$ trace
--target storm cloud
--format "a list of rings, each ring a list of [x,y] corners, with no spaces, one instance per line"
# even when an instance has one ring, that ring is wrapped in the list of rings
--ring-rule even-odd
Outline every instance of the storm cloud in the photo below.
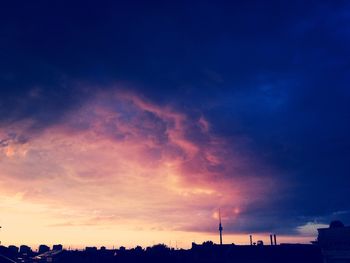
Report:
[[[37,1],[19,5],[7,2],[1,10],[0,63],[0,172],[3,194],[50,207],[78,207],[87,202],[86,209],[111,202],[107,196],[122,200],[128,196],[133,203],[118,209],[107,204],[94,216],[87,216],[83,206],[73,222],[59,221],[50,224],[94,224],[98,222],[120,223],[125,217],[133,217],[140,224],[161,229],[201,232],[216,232],[217,208],[222,207],[226,232],[230,233],[275,232],[298,237],[308,226],[328,223],[332,218],[349,222],[349,205],[347,198],[349,188],[350,129],[349,48],[350,5],[345,1],[308,3],[304,1],[282,2],[278,1],[237,3],[187,2],[178,1],[171,3],[134,1],[126,3],[82,1],[71,3],[63,1]],[[144,200],[149,197],[147,189],[157,189],[148,203]],[[118,194],[112,191],[112,184],[120,186]],[[150,213],[150,207],[157,207],[159,213]],[[194,224],[183,218],[196,218]],[[172,184],[171,194],[165,190]],[[80,196],[75,204],[72,196]],[[162,173],[169,168],[167,176]]]

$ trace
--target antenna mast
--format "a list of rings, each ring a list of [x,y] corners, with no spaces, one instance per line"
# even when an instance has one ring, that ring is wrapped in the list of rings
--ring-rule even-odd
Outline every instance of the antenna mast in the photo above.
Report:
[[[219,208],[219,226],[220,240],[220,245],[222,245],[222,231],[223,229],[221,221],[221,212]]]

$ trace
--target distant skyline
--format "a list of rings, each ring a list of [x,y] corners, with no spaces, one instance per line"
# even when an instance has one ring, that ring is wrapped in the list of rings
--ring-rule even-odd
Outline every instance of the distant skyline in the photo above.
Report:
[[[350,4],[346,1],[319,1],[315,2],[295,1],[218,1],[102,1],[20,1],[21,3],[4,3],[0,15],[0,224],[0,240],[5,244],[50,245],[60,243],[66,247],[105,246],[146,246],[159,243],[186,248],[194,241],[198,243],[209,240],[219,243],[219,208],[222,218],[224,243],[249,244],[249,234],[268,243],[270,234],[277,234],[278,242],[308,242],[316,238],[316,229],[335,219],[350,223],[349,189],[350,129],[350,90],[349,86],[350,36]]]

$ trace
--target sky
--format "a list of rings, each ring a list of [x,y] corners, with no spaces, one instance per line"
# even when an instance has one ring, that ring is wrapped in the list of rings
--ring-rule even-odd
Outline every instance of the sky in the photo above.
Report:
[[[10,1],[3,3],[0,12],[0,171],[0,239],[3,244],[62,244],[66,247],[80,248],[87,245],[124,246],[148,245],[163,243],[173,247],[190,247],[193,241],[199,243],[208,240],[218,241],[218,212],[220,208],[224,230],[224,243],[248,244],[250,234],[267,242],[271,233],[276,234],[279,242],[308,242],[315,239],[318,227],[325,227],[334,219],[350,224],[349,188],[350,128],[350,30],[350,4],[346,1],[153,1],[38,1]]]

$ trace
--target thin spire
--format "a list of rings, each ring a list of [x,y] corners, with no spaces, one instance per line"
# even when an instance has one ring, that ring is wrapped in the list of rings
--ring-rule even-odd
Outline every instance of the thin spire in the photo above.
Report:
[[[220,241],[220,245],[222,245],[222,231],[223,229],[221,221],[221,212],[219,207],[219,227]]]

